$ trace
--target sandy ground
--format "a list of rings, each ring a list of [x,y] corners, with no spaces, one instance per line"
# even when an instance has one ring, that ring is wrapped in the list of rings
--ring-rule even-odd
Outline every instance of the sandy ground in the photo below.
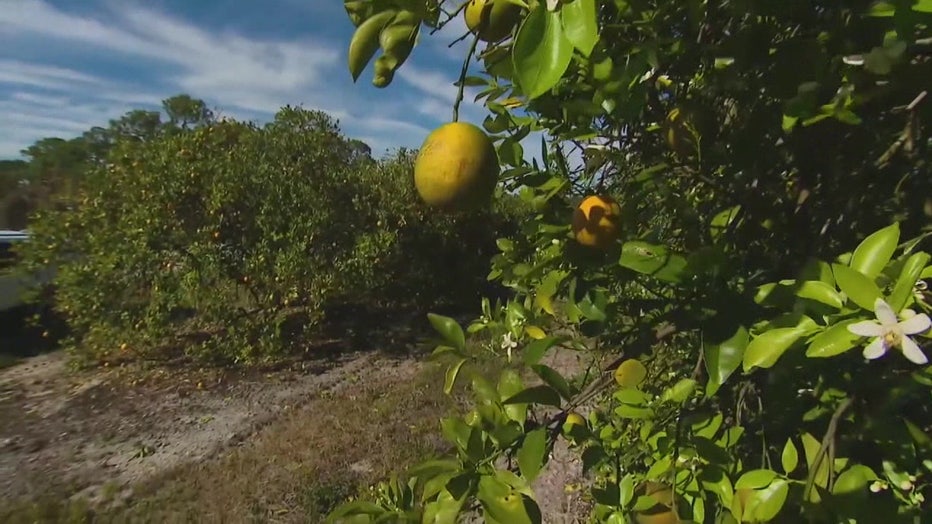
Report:
[[[348,352],[270,373],[254,373],[248,376],[214,371],[199,373],[163,370],[141,383],[128,370],[117,368],[89,373],[67,373],[65,356],[59,352],[33,357],[0,372],[0,499],[12,500],[60,489],[90,501],[120,502],[131,496],[133,485],[150,481],[178,466],[219,456],[232,447],[247,445],[259,430],[287,414],[292,414],[310,400],[327,395],[349,394],[347,386],[363,374],[370,380],[375,373],[396,378],[415,375],[423,364],[414,357],[385,355],[377,352]],[[546,522],[556,524],[580,522],[588,512],[579,489],[566,489],[583,483],[580,462],[561,438],[546,470],[533,485]],[[549,365],[569,374],[581,368],[572,351],[550,356]]]

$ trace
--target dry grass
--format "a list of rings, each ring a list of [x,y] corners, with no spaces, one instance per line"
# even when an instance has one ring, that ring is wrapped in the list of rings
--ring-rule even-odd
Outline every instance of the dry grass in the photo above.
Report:
[[[217,458],[203,463],[187,465],[137,487],[131,501],[94,513],[82,501],[65,502],[52,496],[0,512],[0,520],[10,522],[320,522],[333,507],[366,486],[414,463],[444,451],[445,445],[439,435],[438,419],[456,409],[458,402],[442,393],[443,368],[433,364],[421,364],[413,373],[370,380],[365,376],[356,377],[355,383],[329,395],[311,401],[286,417],[271,424],[243,445]],[[114,489],[113,498],[118,499],[120,494]]]

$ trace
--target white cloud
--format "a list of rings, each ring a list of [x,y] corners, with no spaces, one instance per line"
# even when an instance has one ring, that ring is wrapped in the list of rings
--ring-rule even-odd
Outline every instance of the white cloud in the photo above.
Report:
[[[458,89],[454,84],[469,46],[468,39],[448,48],[448,44],[466,31],[460,16],[436,34],[423,33],[419,45],[388,88],[379,91],[371,87],[371,66],[354,85],[345,67],[345,50],[350,36],[327,40],[320,36],[254,36],[238,30],[207,28],[173,14],[155,10],[133,1],[105,0],[83,14],[62,10],[42,0],[17,0],[0,8],[0,110],[7,115],[0,125],[0,158],[13,156],[37,139],[48,136],[72,136],[137,108],[156,109],[164,98],[183,92],[203,99],[223,115],[246,120],[266,120],[283,105],[298,105],[331,113],[346,134],[366,140],[375,153],[401,146],[418,147],[427,133],[438,124],[450,120]],[[473,101],[477,88],[467,88],[459,119],[479,125],[488,112]],[[3,55],[6,44],[40,41],[45,45],[30,52],[30,60]],[[338,9],[306,8],[307,16],[345,21],[342,6]],[[526,158],[537,156],[538,138],[535,133],[525,141]],[[80,64],[61,58],[62,53],[82,56]],[[309,6],[322,0],[301,0]],[[277,0],[281,5],[300,0]]]

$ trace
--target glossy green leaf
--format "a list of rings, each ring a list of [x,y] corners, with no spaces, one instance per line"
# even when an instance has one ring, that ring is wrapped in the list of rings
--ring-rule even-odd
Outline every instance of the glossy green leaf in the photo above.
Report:
[[[737,368],[741,365],[745,351],[749,342],[749,334],[744,326],[740,326],[731,337],[719,344],[709,344],[704,347],[704,362],[709,378],[706,388],[706,396],[713,396]]]
[[[853,334],[846,329],[851,324],[858,321],[860,319],[850,319],[838,323],[826,329],[809,341],[806,356],[812,358],[826,358],[835,356],[846,352],[855,347],[861,337]]]
[[[837,309],[841,309],[843,305],[843,299],[833,286],[821,281],[804,281],[796,284],[796,296],[816,301],[828,305]]]
[[[762,488],[770,484],[773,480],[777,478],[777,474],[775,471],[767,469],[755,469],[743,473],[735,483],[735,489],[757,489]]]
[[[460,358],[453,364],[448,367],[445,373],[445,377],[443,389],[445,394],[450,395],[454,386],[455,382],[460,370],[467,360],[466,358]]]
[[[851,258],[850,267],[871,279],[876,278],[891,259],[899,241],[900,231],[899,224],[895,223],[871,234],[860,243],[853,253]]]
[[[788,437],[781,454],[781,464],[784,471],[787,475],[795,471],[798,465],[799,457],[797,448],[792,439]]]
[[[789,491],[789,483],[783,479],[776,479],[767,486],[754,492],[748,505],[748,510],[750,510],[750,516],[746,511],[745,518],[750,517],[749,521],[756,522],[770,522],[779,514],[786,502]]]
[[[756,367],[763,368],[771,368],[785,352],[803,336],[804,332],[795,326],[788,328],[776,328],[765,332],[751,340],[746,349],[743,359],[743,369],[746,373]]]
[[[524,497],[512,487],[493,476],[483,475],[480,479],[478,486],[478,492],[477,496],[482,506],[486,522],[491,521],[512,524],[536,524],[532,521],[525,504]]]
[[[556,345],[559,340],[557,337],[549,336],[542,339],[535,340],[524,347],[521,352],[522,358],[525,364],[530,365],[528,366],[537,364],[550,348]]]
[[[624,243],[619,261],[620,265],[637,272],[650,275],[657,279],[669,282],[679,282],[681,274],[687,265],[686,259],[679,255],[670,253],[664,246],[656,245],[641,241],[630,241]]]
[[[523,382],[518,372],[512,369],[507,369],[500,375],[498,389],[502,401],[512,397],[521,392],[524,388]],[[507,404],[502,407],[506,415],[509,419],[519,423],[523,426],[526,420],[527,414],[527,404]]]
[[[741,209],[741,205],[737,205],[724,210],[718,213],[711,219],[709,227],[710,231],[709,232],[713,241],[717,241],[719,237],[723,234],[738,215]]]
[[[562,403],[560,394],[555,390],[549,386],[539,385],[524,390],[517,394],[507,399],[503,402],[505,405],[512,404],[533,404],[548,405],[556,407],[561,407]]]
[[[923,270],[930,261],[930,255],[924,252],[917,252],[912,255],[905,261],[895,284],[892,292],[887,299],[888,303],[895,312],[899,312],[907,303]]]
[[[548,385],[560,394],[560,396],[566,400],[571,400],[573,396],[573,392],[569,384],[566,380],[560,373],[546,365],[539,364],[539,365],[530,366],[532,370]]]
[[[836,480],[832,490],[834,494],[843,494],[864,491],[868,484],[878,479],[877,475],[870,467],[859,464],[855,464],[841,473]]]
[[[702,469],[698,475],[698,479],[703,490],[713,493],[717,495],[722,504],[728,507],[731,505],[734,494],[734,488],[729,477],[722,468],[714,466],[710,466]]]
[[[599,39],[599,31],[596,4],[596,0],[574,0],[563,5],[560,10],[563,27],[566,37],[581,54],[588,57]]]
[[[565,35],[559,13],[547,11],[545,4],[541,3],[532,10],[524,20],[517,33],[512,50],[512,57],[518,84],[525,95],[530,99],[535,99],[553,88],[565,73],[572,59],[573,45]]]
[[[428,318],[432,326],[443,338],[445,342],[461,352],[465,349],[465,335],[459,324],[452,318],[432,313],[428,313]]]
[[[517,453],[517,462],[522,475],[530,482],[534,481],[543,467],[546,454],[547,435],[546,428],[539,428],[530,432],[526,435],[523,443]]]
[[[685,378],[680,380],[670,387],[665,390],[662,395],[662,401],[667,402],[672,402],[677,404],[681,404],[688,400],[695,390],[697,384],[696,380],[689,378]]]
[[[439,492],[436,499],[425,504],[421,524],[456,524],[466,499],[465,497],[457,498],[447,490],[445,489]]]
[[[833,264],[832,266],[837,285],[848,297],[852,302],[860,307],[869,311],[873,311],[875,302],[877,298],[881,298],[881,292],[877,285],[870,279],[861,273],[841,264]]]

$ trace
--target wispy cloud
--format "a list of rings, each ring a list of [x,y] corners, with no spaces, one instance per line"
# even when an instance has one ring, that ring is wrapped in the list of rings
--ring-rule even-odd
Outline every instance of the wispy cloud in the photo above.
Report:
[[[223,20],[199,20],[186,10],[161,11],[133,0],[88,0],[57,5],[48,0],[15,0],[0,8],[0,109],[6,117],[0,121],[0,157],[17,156],[19,151],[42,136],[74,136],[94,125],[105,125],[107,121],[135,108],[157,109],[162,99],[183,92],[203,99],[226,115],[251,120],[266,120],[284,104],[324,110],[338,119],[347,135],[366,138],[376,152],[397,147],[418,147],[429,130],[450,118],[457,90],[454,84],[469,44],[466,40],[449,49],[447,45],[466,30],[459,17],[436,35],[423,34],[418,47],[387,89],[379,90],[371,86],[371,67],[355,85],[346,69],[346,49],[353,29],[338,1],[324,7],[321,0],[273,0],[274,7],[250,4],[257,17],[279,16],[283,27],[290,17],[301,17],[304,29],[263,33],[252,30],[248,19],[236,25]],[[473,101],[475,89],[468,89],[460,110],[461,118],[478,124],[487,112]]]

